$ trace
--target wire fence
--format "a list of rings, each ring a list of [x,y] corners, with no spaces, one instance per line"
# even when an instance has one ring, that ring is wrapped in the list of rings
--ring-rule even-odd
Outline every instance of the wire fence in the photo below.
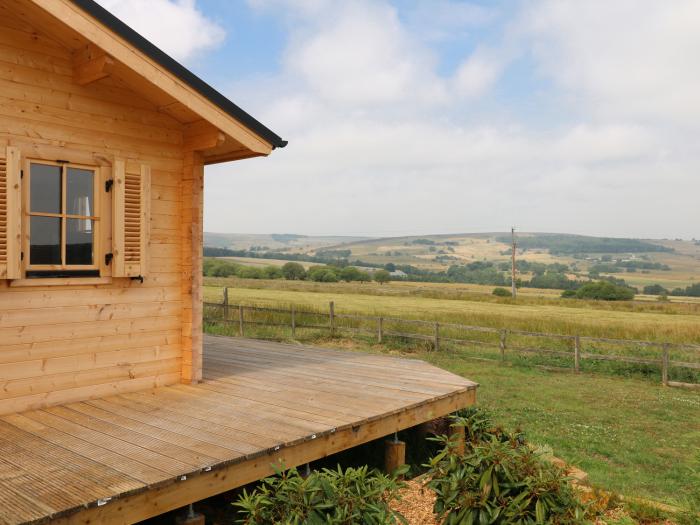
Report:
[[[664,386],[700,388],[700,345],[650,341],[633,340],[534,332],[384,316],[373,316],[337,313],[334,302],[330,302],[327,309],[300,308],[294,305],[274,308],[229,303],[225,292],[223,303],[204,302],[204,320],[206,331],[223,334],[265,338],[288,338],[300,340],[311,340],[322,337],[352,337],[379,344],[421,346],[425,351],[448,352],[459,357],[518,363],[553,369],[569,370],[575,372],[596,372],[657,377]]]

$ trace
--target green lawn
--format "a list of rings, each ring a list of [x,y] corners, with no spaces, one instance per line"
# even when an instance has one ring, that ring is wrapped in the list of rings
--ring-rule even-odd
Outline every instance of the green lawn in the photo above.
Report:
[[[497,421],[508,427],[521,427],[533,443],[550,445],[556,455],[588,472],[594,485],[623,494],[686,507],[692,504],[700,506],[700,392],[667,388],[643,380],[569,374],[508,366],[472,360],[454,359],[445,354],[423,353],[416,356],[480,383],[478,404],[493,411]],[[344,340],[340,345],[346,349],[349,343]],[[333,346],[333,342],[322,342],[326,346]]]

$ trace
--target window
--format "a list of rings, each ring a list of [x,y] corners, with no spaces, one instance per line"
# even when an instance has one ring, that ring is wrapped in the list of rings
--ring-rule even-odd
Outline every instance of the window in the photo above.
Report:
[[[25,159],[19,147],[0,148],[0,280],[12,281],[10,286],[36,286],[80,283],[94,284],[96,279],[74,279],[86,277],[104,279],[129,278],[141,281],[148,273],[148,258],[150,231],[151,167],[139,159],[94,157],[101,165],[88,165],[65,161],[53,161],[35,158]],[[65,150],[66,157],[70,159],[70,151]],[[40,281],[36,278],[54,278]]]
[[[98,169],[94,167],[39,161],[29,161],[26,205],[28,250],[27,277],[71,275],[98,275],[97,246],[99,223]]]

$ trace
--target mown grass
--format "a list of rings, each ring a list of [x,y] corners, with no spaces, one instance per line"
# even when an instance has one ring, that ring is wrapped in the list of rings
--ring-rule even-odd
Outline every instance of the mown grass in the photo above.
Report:
[[[422,359],[480,383],[477,403],[493,411],[499,423],[509,427],[523,429],[534,443],[550,445],[558,456],[588,472],[593,485],[628,496],[647,498],[677,506],[700,508],[700,392],[666,388],[645,380],[588,374],[576,375],[464,358],[450,351],[432,352],[429,345],[392,339],[381,345],[372,342],[370,338],[329,338],[324,329],[298,331],[297,341],[348,350],[408,356]],[[255,325],[246,329],[248,336],[282,340],[290,340],[285,329]],[[237,327],[206,326],[210,333],[234,334]]]

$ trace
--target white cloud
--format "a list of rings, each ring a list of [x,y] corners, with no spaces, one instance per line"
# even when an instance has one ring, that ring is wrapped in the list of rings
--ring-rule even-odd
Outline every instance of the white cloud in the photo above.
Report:
[[[396,234],[507,229],[513,223],[526,230],[557,231],[628,236],[697,236],[700,152],[695,144],[700,113],[700,69],[689,61],[698,54],[695,10],[690,2],[621,2],[532,1],[506,24],[498,37],[477,44],[451,73],[440,71],[431,45],[387,1],[336,2],[332,0],[249,0],[256,8],[273,10],[288,21],[289,39],[279,72],[235,85],[232,97],[291,142],[268,158],[207,169],[206,228],[216,231],[294,231],[302,233]],[[531,69],[528,88],[536,84],[539,91],[530,93],[522,86],[507,86],[516,101],[499,99],[495,88],[505,83],[504,76],[516,62]],[[493,19],[463,20],[459,30]],[[656,212],[663,203],[672,203],[673,213]],[[449,14],[442,14],[445,29],[452,30]],[[260,213],[260,195],[265,195],[264,213]],[[507,104],[515,104],[520,112],[509,112]],[[454,4],[441,2],[447,11]]]
[[[700,3],[695,0],[673,0],[660,2],[656,0],[574,1],[543,0],[531,4],[522,21],[522,33],[530,42],[542,73],[553,79],[571,94],[581,96],[593,114],[659,122],[697,125],[700,114],[700,69],[697,65],[697,57],[700,53]]]
[[[198,10],[194,0],[98,0],[99,3],[142,35],[177,60],[186,61],[203,51],[214,48],[223,42],[226,34],[222,27],[207,18]]]
[[[480,96],[487,92],[495,83],[502,72],[505,65],[501,59],[497,58],[494,54],[479,48],[461,64],[457,70],[455,77],[455,85],[457,92],[461,95],[468,97],[475,97]]]

